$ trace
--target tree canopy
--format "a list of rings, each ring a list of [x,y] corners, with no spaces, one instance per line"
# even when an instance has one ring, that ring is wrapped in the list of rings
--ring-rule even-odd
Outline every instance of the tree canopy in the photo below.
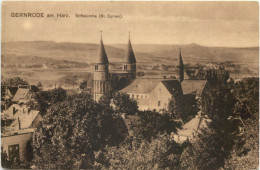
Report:
[[[167,134],[160,134],[154,139],[150,142],[144,140],[140,143],[134,140],[128,144],[122,145],[118,148],[114,147],[106,148],[106,150],[102,152],[96,152],[96,160],[95,167],[98,169],[176,169],[180,165],[179,157],[182,150],[179,144],[175,143],[173,139]]]
[[[15,77],[13,78],[9,78],[4,80],[3,83],[8,86],[12,86],[13,87],[21,85],[29,85],[28,81],[25,80],[19,77]]]
[[[34,148],[34,162],[37,168],[43,169],[48,168],[53,169],[57,169],[91,168],[94,160],[94,152],[102,148],[107,145],[110,146],[118,142],[113,140],[118,140],[114,123],[113,112],[110,108],[106,108],[99,104],[93,101],[92,96],[83,93],[81,94],[68,96],[62,101],[51,106],[44,117],[42,123],[38,128],[36,132],[36,136]]]
[[[59,87],[59,88],[46,91],[38,91],[34,96],[34,101],[31,101],[27,104],[32,108],[38,110],[39,110],[41,115],[44,115],[47,111],[52,105],[56,105],[56,104],[65,100],[67,96],[67,91]]]
[[[119,113],[126,113],[128,115],[133,115],[137,113],[138,112],[138,108],[137,101],[131,98],[130,97],[128,94],[124,93],[114,93],[112,96],[112,103],[115,108],[115,110]]]

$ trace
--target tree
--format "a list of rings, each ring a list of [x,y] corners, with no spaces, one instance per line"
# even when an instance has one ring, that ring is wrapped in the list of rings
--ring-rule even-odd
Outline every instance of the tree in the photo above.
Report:
[[[199,110],[198,101],[196,97],[196,94],[192,93],[193,94],[185,95],[179,94],[175,94],[172,100],[169,102],[168,107],[168,111],[170,115],[171,115],[173,119],[180,119],[185,123],[192,119],[198,112]]]
[[[1,164],[3,168],[11,168],[11,161],[8,160],[8,157],[6,151],[1,151]]]
[[[123,114],[121,113],[126,113],[128,115],[133,115],[137,113],[138,109],[137,101],[131,98],[130,97],[128,94],[124,93],[114,93],[112,96],[112,102],[114,107],[117,112]]]
[[[40,91],[43,90],[43,86],[41,82],[40,81],[37,83],[37,87]]]
[[[183,168],[194,169],[216,169],[223,168],[225,164],[225,159],[227,159],[230,155],[236,139],[237,127],[234,122],[229,120],[229,118],[232,114],[235,101],[233,94],[232,94],[227,82],[228,75],[226,71],[222,69],[212,71],[211,83],[211,91],[205,99],[204,107],[206,108],[207,117],[212,120],[208,124],[207,128],[201,130],[192,146],[188,148],[184,151],[181,159]]]
[[[154,139],[150,142],[143,140],[141,144],[134,140],[130,144],[122,145],[119,148],[115,147],[106,148],[106,152],[96,152],[96,159],[95,168],[100,169],[177,169],[180,163],[179,158],[182,150],[180,146],[176,143],[174,141],[168,134],[161,134]]]
[[[139,120],[138,129],[135,133],[135,137],[136,137],[142,140],[145,140],[152,141],[150,140],[158,135],[158,133],[163,133],[165,132],[169,134],[172,132],[177,132],[177,127],[180,127],[179,124],[178,124],[172,120],[169,114],[161,114],[154,111],[139,111],[138,114]]]
[[[84,89],[87,88],[88,81],[86,80],[85,80],[81,82],[80,85],[80,89]]]
[[[142,77],[146,74],[142,71],[138,72],[137,71],[137,75],[138,77]]]
[[[257,78],[246,78],[234,84],[232,91],[237,101],[235,105],[234,112],[234,116],[242,118],[244,120],[254,117],[258,111],[259,99],[259,79]]]
[[[55,89],[47,91],[40,91],[36,93],[34,97],[35,101],[33,101],[26,104],[30,106],[30,107],[34,109],[39,110],[42,116],[46,113],[49,107],[65,100],[67,95],[67,91],[61,88],[56,88],[58,89]]]
[[[257,169],[259,165],[259,133],[259,112],[258,108],[259,104],[259,78],[246,78],[234,84],[232,91],[236,99],[236,103],[234,107],[234,112],[230,120],[236,122],[240,129],[237,135],[236,142],[233,148],[232,153],[230,159],[226,159],[226,163],[225,168],[232,169],[236,169],[240,168],[245,169]]]
[[[190,146],[184,149],[183,153],[182,153],[180,161],[181,161],[181,168],[184,169],[188,169],[192,170],[194,169],[205,170],[212,169],[210,170],[218,169],[224,166],[225,162],[225,158],[229,157],[229,152],[232,147],[232,143],[231,146],[229,140],[232,140],[233,136],[223,135],[223,134],[213,130],[214,129],[204,129],[197,137],[194,143]]]
[[[17,77],[13,77],[15,78],[10,78],[3,81],[7,86],[14,86],[25,85],[29,85],[28,81],[21,79],[23,78]]]
[[[17,158],[13,160],[9,160],[7,155],[6,151],[2,151],[1,154],[1,162],[2,168],[13,169],[29,169],[31,165],[31,163],[20,159],[21,158]]]
[[[118,141],[114,142],[117,138],[115,136],[114,116],[113,110],[95,102],[93,100],[91,96],[87,94],[82,93],[80,94],[67,96],[64,101],[56,103],[49,108],[46,114],[43,118],[42,124],[37,129],[35,133],[34,158],[34,163],[37,168],[44,169],[75,169],[84,168],[82,169],[92,168],[94,161],[94,152],[103,148],[107,145],[112,146],[118,143]]]

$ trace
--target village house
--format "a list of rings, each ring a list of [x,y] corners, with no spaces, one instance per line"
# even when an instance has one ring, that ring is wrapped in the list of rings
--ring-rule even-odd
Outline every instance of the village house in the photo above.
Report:
[[[37,87],[28,85],[20,85],[17,90],[14,96],[11,101],[13,102],[11,103],[18,103],[16,104],[22,103],[26,103],[31,100],[34,94],[37,90]]]
[[[4,108],[6,109],[1,111],[1,146],[2,152],[6,152],[8,159],[12,161],[16,158],[19,158],[27,161],[31,161],[32,157],[32,143],[34,130],[42,119],[42,116],[40,115],[38,110],[33,110],[29,108],[26,104],[27,102],[31,101],[33,96],[37,89],[33,86],[22,85],[15,88],[7,88],[7,92],[6,95],[9,96],[10,100],[9,106]]]
[[[175,93],[179,93],[182,94],[181,83],[177,80],[154,79],[136,79],[136,80],[126,87],[124,89],[120,90],[120,92],[125,93],[127,93],[130,97],[135,99],[138,103],[139,110],[155,110],[159,112],[162,112],[167,110],[168,108],[168,104],[172,98]]]
[[[6,110],[1,113],[1,146],[2,152],[6,152],[9,159],[9,160],[13,160],[15,157],[28,161],[30,161],[32,153],[31,146],[31,145],[33,138],[34,128],[36,128],[39,122],[43,120],[41,116],[37,110],[31,110],[24,104],[14,104]]]
[[[201,132],[201,129],[206,128],[208,127],[208,123],[212,121],[211,120],[199,114],[192,119],[188,122],[182,126],[182,129],[179,129],[177,132],[172,134],[174,138],[175,142],[179,143],[183,143],[184,141],[189,140],[190,142],[194,142],[194,139],[195,141],[197,134]]]

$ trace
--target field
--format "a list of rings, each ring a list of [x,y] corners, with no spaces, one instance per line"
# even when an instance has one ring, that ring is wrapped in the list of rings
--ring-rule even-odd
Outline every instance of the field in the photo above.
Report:
[[[2,43],[2,55],[1,59],[2,73],[2,78],[6,78],[10,77],[19,76],[27,80],[32,84],[36,84],[37,82],[41,81],[45,88],[55,84],[62,84],[70,82],[70,79],[76,80],[73,84],[78,84],[89,76],[93,69],[92,67],[97,55],[98,49],[98,44],[76,43],[72,43],[68,42],[58,43],[51,41],[36,41],[32,42],[14,42]],[[229,64],[231,70],[238,66],[240,71],[234,71],[233,76],[237,76],[243,73],[246,76],[258,75],[259,51],[258,47],[242,48],[214,47],[208,47],[195,44],[189,44],[187,45],[181,45],[182,56],[185,64],[189,63],[194,65],[197,63],[203,64],[225,62]],[[136,57],[138,65],[138,71],[144,72],[146,76],[159,76],[163,72],[167,74],[174,73],[175,68],[178,63],[179,45],[163,45],[141,44],[134,44],[133,47]],[[119,62],[123,62],[125,45],[121,44],[114,44],[112,45],[105,45],[106,50],[110,63],[112,63],[111,69],[120,66]],[[170,69],[164,70],[164,66],[169,66]]]

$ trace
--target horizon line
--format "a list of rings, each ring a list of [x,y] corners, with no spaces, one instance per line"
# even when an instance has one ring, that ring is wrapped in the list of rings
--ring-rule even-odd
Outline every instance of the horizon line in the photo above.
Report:
[[[156,44],[150,43],[132,43],[132,45],[161,45],[178,46],[197,45],[200,46],[204,47],[221,48],[259,48],[259,45],[251,46],[213,46],[203,45],[198,43],[192,42],[193,43],[183,44],[172,44],[166,43]],[[67,43],[84,44],[96,44],[98,45],[100,43],[86,42],[82,42],[68,41],[64,41],[46,40],[20,40],[18,41],[4,41],[6,42],[1,41],[1,43],[7,43],[24,42],[46,42],[63,43]],[[127,43],[127,42],[125,43],[106,43],[103,45],[126,45]]]

